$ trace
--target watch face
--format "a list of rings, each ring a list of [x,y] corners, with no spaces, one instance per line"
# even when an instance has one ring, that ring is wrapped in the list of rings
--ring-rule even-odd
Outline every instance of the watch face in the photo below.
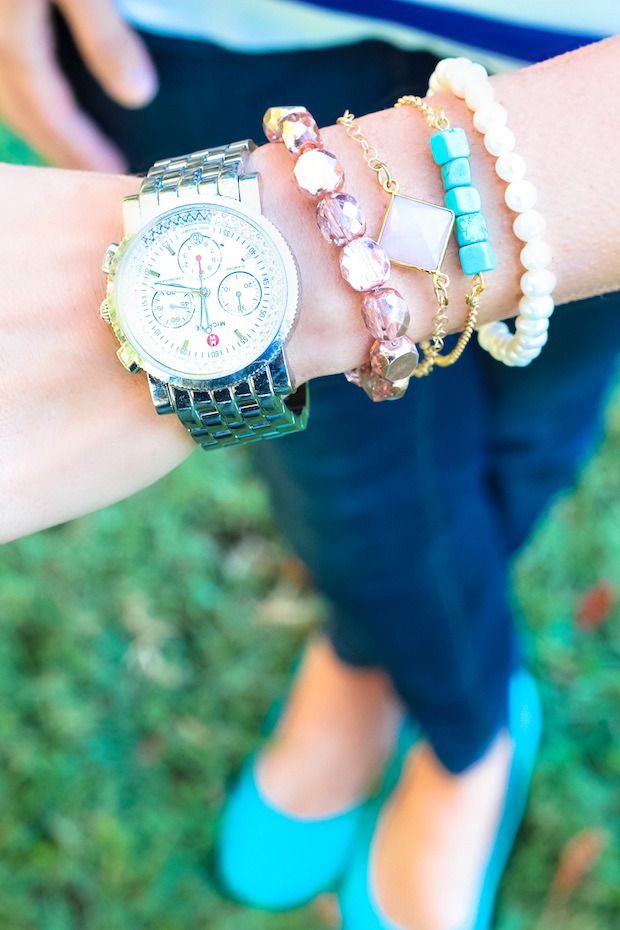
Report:
[[[199,381],[224,379],[233,374],[244,373],[277,342],[279,347],[293,324],[298,298],[297,274],[291,254],[281,234],[261,215],[220,197],[220,202],[186,203],[160,215],[121,247],[110,279],[112,318],[120,339],[124,338],[135,352],[138,364],[155,376],[190,386]]]

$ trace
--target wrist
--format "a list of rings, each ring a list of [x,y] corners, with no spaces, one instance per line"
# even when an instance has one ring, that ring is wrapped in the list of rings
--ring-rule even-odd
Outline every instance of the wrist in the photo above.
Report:
[[[352,289],[341,277],[337,253],[317,230],[314,205],[303,196],[293,181],[290,158],[282,145],[270,144],[254,152],[255,166],[263,176],[263,209],[286,236],[298,261],[302,285],[301,320],[289,343],[289,360],[298,380],[357,367],[368,361],[372,338],[361,320],[361,295]],[[358,121],[400,182],[402,193],[442,206],[444,193],[439,169],[432,159],[429,144],[430,132],[418,114],[405,108],[370,115]],[[353,143],[341,126],[333,126],[321,131],[324,147],[335,154],[345,170],[347,191],[360,203],[367,218],[367,235],[376,238],[390,198],[377,183],[375,173],[365,164],[360,148]],[[411,311],[411,324],[407,334],[417,342],[431,336],[437,307],[430,275],[393,265],[388,284],[402,293]],[[468,310],[464,300],[472,281],[461,272],[457,246],[451,243],[442,268],[451,278],[449,332],[461,332]],[[518,291],[518,251],[506,208],[498,240],[500,256],[508,252],[516,272],[512,284],[504,277],[503,316],[516,310],[515,295]],[[477,141],[472,153],[476,163],[473,170],[484,179],[483,198],[503,197],[501,186],[486,160],[491,157]],[[456,125],[462,124],[472,138],[471,117],[464,106],[453,107]],[[498,305],[499,288],[491,288],[494,310]]]

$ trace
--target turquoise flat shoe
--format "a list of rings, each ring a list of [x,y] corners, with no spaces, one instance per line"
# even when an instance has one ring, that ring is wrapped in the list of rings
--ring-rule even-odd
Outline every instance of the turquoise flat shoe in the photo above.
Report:
[[[221,883],[228,894],[243,904],[271,911],[287,910],[304,905],[321,893],[334,888],[348,865],[359,824],[361,804],[334,816],[318,819],[298,818],[272,807],[262,795],[255,774],[255,758],[249,758],[235,787],[229,796],[222,816],[217,853],[217,867]]]
[[[337,815],[321,819],[307,819],[297,818],[275,808],[262,796],[256,777],[256,756],[250,756],[244,765],[237,783],[229,795],[221,818],[216,854],[215,870],[223,893],[246,905],[272,911],[281,911],[303,906],[321,893],[335,891],[350,863],[363,814],[366,808],[367,801]],[[406,720],[400,727],[396,747],[378,788],[376,801],[383,804],[398,782],[403,761],[418,736],[417,729]]]
[[[534,679],[525,671],[520,671],[511,678],[509,701],[509,728],[514,744],[514,753],[510,771],[503,810],[494,844],[489,857],[474,923],[465,930],[489,930],[497,889],[516,836],[524,811],[536,758],[542,726],[541,706]],[[372,883],[372,842],[382,805],[378,802],[368,804],[364,812],[354,855],[338,896],[342,918],[342,930],[404,930],[391,921],[381,912]]]

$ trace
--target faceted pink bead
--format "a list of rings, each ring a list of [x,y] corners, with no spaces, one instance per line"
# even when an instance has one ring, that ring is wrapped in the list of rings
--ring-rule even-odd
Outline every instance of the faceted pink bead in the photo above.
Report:
[[[298,156],[308,149],[318,149],[322,148],[319,129],[312,115],[308,111],[290,114],[280,121],[280,125],[282,140],[290,153],[294,156]]]
[[[324,150],[314,149],[302,153],[297,160],[293,170],[294,178],[301,191],[312,198],[322,197],[338,191],[344,183],[344,170],[338,161],[335,155]]]
[[[354,239],[344,246],[340,254],[340,260],[341,272],[346,281],[356,290],[362,292],[383,285],[389,277],[390,271],[390,263],[385,251],[372,239],[364,237]]]
[[[391,341],[397,339],[405,334],[410,322],[410,315],[406,302],[400,293],[394,288],[377,288],[363,298],[362,315],[366,326],[369,331],[376,339]]]
[[[386,400],[393,400],[402,397],[407,389],[409,382],[409,378],[404,378],[397,382],[393,382],[386,380],[373,371],[370,363],[367,364],[356,370],[359,384],[371,400],[378,402]]]
[[[363,236],[366,230],[366,221],[362,210],[355,198],[348,194],[340,193],[332,197],[327,197],[321,200],[317,207],[317,224],[323,236],[334,245],[340,247],[355,238]]]
[[[392,382],[398,381],[409,377],[418,365],[419,355],[415,344],[406,335],[398,339],[390,341],[376,341],[371,348],[371,366],[373,373]]]
[[[277,142],[282,140],[282,134],[280,121],[287,116],[293,113],[306,112],[306,108],[302,106],[290,106],[286,107],[272,107],[267,110],[263,119],[263,130],[268,140],[272,142]]]
[[[352,369],[344,372],[345,377],[348,382],[354,384],[359,387],[362,387],[361,380],[361,369]]]

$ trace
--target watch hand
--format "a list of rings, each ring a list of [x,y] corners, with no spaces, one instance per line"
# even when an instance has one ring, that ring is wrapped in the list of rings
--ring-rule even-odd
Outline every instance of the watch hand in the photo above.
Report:
[[[243,306],[241,300],[241,291],[236,291],[236,296],[238,300],[238,310],[243,313]]]
[[[209,322],[207,298],[210,294],[209,290],[205,288],[201,288],[200,292],[201,306],[201,328],[205,331],[210,332],[212,328]],[[204,315],[204,325],[202,321]]]
[[[165,290],[178,289],[183,290],[194,294],[198,294],[200,293],[199,289],[190,285],[168,282],[157,282],[152,285],[153,289],[167,291]]]
[[[211,329],[209,322],[207,301],[206,299],[210,292],[204,287],[203,282],[202,256],[201,254],[197,254],[195,258],[198,265],[198,273],[200,284],[200,288],[198,292],[200,296],[200,304],[201,308],[199,328],[205,331],[210,331]]]

